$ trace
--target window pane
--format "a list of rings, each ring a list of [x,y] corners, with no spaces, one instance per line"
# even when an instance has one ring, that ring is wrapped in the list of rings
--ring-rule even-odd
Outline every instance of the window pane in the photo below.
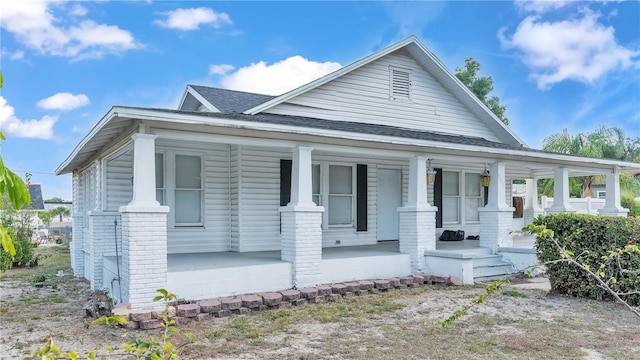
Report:
[[[155,170],[156,188],[164,188],[164,162],[163,158],[164,158],[163,154],[155,154]]]
[[[313,165],[312,168],[312,193],[315,194],[320,194],[320,165]]]
[[[320,206],[320,196],[318,195],[313,195],[312,197],[312,201],[318,206]]]
[[[481,189],[480,182],[480,174],[466,173],[465,176],[465,196],[480,196]]]
[[[175,155],[176,184],[176,188],[185,189],[201,189],[201,159],[199,156]]]
[[[452,198],[443,198],[443,222],[455,222],[455,223],[459,222],[458,214],[459,212],[459,202],[457,196]]]
[[[481,207],[481,199],[479,198],[466,198],[465,207],[466,207],[465,212],[465,220],[468,221],[479,221],[479,215],[478,208]]]
[[[176,190],[175,195],[175,224],[182,224],[186,223],[190,224],[197,224],[201,223],[201,190]]]
[[[459,195],[459,179],[458,172],[443,171],[443,177],[442,181],[443,191],[443,195],[448,195],[455,196]]]
[[[352,194],[352,167],[346,166],[331,165],[329,171],[329,194]]]
[[[329,225],[348,225],[352,224],[352,196],[329,196]]]

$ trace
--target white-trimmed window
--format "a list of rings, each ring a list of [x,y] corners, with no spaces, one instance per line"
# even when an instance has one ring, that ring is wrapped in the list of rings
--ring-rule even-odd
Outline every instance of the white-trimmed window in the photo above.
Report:
[[[156,154],[156,200],[162,204],[168,205],[171,209],[168,221],[170,227],[202,227],[204,223],[204,213],[203,209],[204,197],[204,190],[202,172],[203,157],[199,154],[179,153],[169,151]]]
[[[479,222],[480,219],[478,210],[482,205],[482,190],[480,174],[474,173],[465,173],[465,185],[464,183],[465,191],[465,212],[464,216],[465,222]]]
[[[329,165],[328,188],[328,226],[353,226],[354,200],[354,184],[353,167],[342,165]]]
[[[442,216],[443,223],[460,223],[460,188],[459,173],[452,171],[442,171],[442,190],[443,212],[443,218]]]
[[[412,91],[411,70],[394,66],[389,66],[390,82],[390,99],[392,100],[403,101],[401,100],[410,101],[412,98]]]
[[[312,200],[317,206],[321,206],[321,186],[320,167],[319,163],[312,165]]]

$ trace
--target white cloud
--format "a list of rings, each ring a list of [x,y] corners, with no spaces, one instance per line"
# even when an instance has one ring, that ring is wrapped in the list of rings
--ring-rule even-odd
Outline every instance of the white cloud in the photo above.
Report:
[[[44,116],[39,120],[21,120],[15,116],[15,109],[10,105],[8,103],[4,97],[0,96],[0,130],[6,135],[18,137],[49,139],[53,138],[53,127],[58,118],[57,116]]]
[[[515,3],[516,7],[521,10],[527,12],[543,13],[561,8],[573,2],[569,0],[516,0]]]
[[[84,20],[78,25],[65,26],[65,16],[74,15],[79,16],[87,10],[76,4],[70,9],[66,8],[64,1],[55,2],[41,1],[4,1],[2,7],[0,24],[4,29],[13,34],[20,43],[43,54],[75,58],[76,60],[90,58],[100,58],[109,53],[118,53],[142,47],[134,38],[131,33],[113,25],[98,24],[91,20]],[[54,10],[58,11],[58,16],[54,15]]]
[[[225,25],[231,25],[232,22],[228,14],[224,13],[219,13],[209,8],[201,7],[197,8],[179,9],[160,13],[167,16],[166,20],[155,20],[154,23],[163,27],[182,30],[194,30],[199,29],[200,25],[208,24],[215,28],[219,28]]]
[[[223,77],[220,81],[223,87],[230,89],[244,91],[273,95],[279,95],[321,77],[342,67],[338,62],[330,62],[320,63],[308,60],[300,56],[294,56],[270,65],[267,64],[263,61],[243,67],[232,73]]]
[[[44,109],[51,110],[71,110],[80,107],[88,105],[90,103],[89,99],[86,95],[82,94],[75,95],[67,92],[58,93],[37,102],[37,106]]]
[[[536,81],[539,88],[544,89],[564,80],[574,80],[586,83],[591,83],[610,72],[640,66],[640,51],[632,50],[619,45],[616,40],[613,27],[608,27],[598,22],[599,14],[584,8],[577,17],[571,19],[554,22],[542,21],[539,15],[528,16],[519,24],[515,32],[510,36],[506,35],[506,28],[500,29],[498,36],[503,47],[517,49],[522,53],[522,60],[531,70],[530,77]]]
[[[73,16],[80,16],[78,17],[85,16],[87,13],[87,9],[84,7],[78,4],[74,4],[71,10],[70,14]]]
[[[235,67],[231,65],[225,64],[218,64],[216,65],[210,65],[209,70],[209,74],[212,75],[225,75],[231,71],[235,69]]]
[[[14,52],[12,52],[6,48],[2,48],[1,52],[2,57],[6,57],[10,59],[11,60],[20,60],[24,58],[24,51],[18,50]]]

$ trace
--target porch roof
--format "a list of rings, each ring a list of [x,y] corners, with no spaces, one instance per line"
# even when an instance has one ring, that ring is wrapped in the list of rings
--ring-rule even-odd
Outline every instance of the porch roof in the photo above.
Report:
[[[249,131],[263,133],[265,138],[273,139],[275,134],[295,134],[308,143],[321,138],[348,140],[350,144],[356,144],[368,148],[374,148],[383,144],[396,148],[407,156],[413,153],[421,153],[462,156],[468,156],[482,162],[498,161],[525,162],[532,169],[546,169],[535,176],[552,176],[552,167],[563,166],[579,170],[573,174],[609,173],[617,169],[626,170],[640,169],[640,164],[606,159],[587,158],[578,156],[554,153],[522,146],[490,141],[482,138],[415,130],[390,126],[261,113],[254,115],[235,113],[198,112],[180,110],[118,106],[112,108],[94,127],[76,147],[68,157],[56,170],[56,174],[65,174],[84,167],[118,144],[128,140],[131,134],[139,131],[141,126],[157,127],[167,129],[178,128],[184,131],[215,132],[220,130],[240,132]]]

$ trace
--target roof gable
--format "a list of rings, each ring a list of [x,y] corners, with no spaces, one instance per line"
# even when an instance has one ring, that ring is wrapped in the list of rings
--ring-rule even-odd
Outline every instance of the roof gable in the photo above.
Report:
[[[188,85],[180,104],[177,110],[192,111],[202,111],[228,113],[240,113],[274,98],[274,96],[224,89],[204,86],[192,85]]]
[[[290,103],[296,103],[296,99],[332,82],[339,82],[352,73],[390,56],[401,53],[413,59],[423,71],[429,74],[437,82],[439,87],[446,90],[458,104],[457,108],[462,109],[472,115],[474,121],[482,128],[479,134],[489,132],[489,138],[509,144],[527,146],[509,127],[502,123],[469,89],[456,78],[454,74],[445,67],[436,56],[427,49],[414,35],[404,40],[394,44],[323,77],[247,110],[244,114],[273,113],[293,115],[312,116],[316,115],[305,114],[305,109],[291,109],[291,111],[282,111],[283,104]],[[339,117],[338,111],[343,107],[335,105],[335,116]],[[434,107],[430,110],[424,110],[437,114],[438,109]],[[449,121],[456,118],[456,115],[448,120],[441,119],[440,121]],[[456,124],[451,124],[452,128],[456,128]],[[311,109],[313,105],[307,108]]]

